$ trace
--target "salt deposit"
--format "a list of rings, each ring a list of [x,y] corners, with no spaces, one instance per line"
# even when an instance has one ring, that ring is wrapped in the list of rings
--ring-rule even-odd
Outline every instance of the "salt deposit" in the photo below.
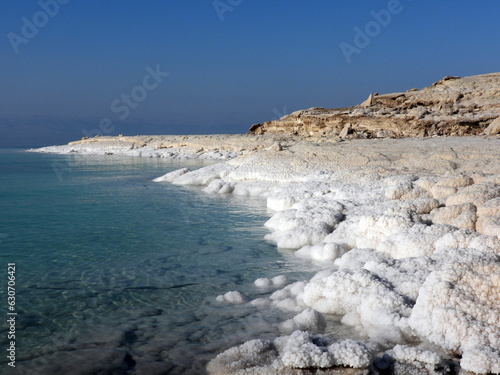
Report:
[[[234,304],[241,304],[247,302],[247,297],[246,297],[241,293],[237,291],[231,291],[221,295],[217,296],[216,299],[219,302],[224,302]]]
[[[268,340],[253,340],[227,350],[211,361],[207,369],[213,374],[292,373],[299,368],[327,369],[342,366],[367,369],[382,366],[381,358],[388,358],[394,366],[411,366],[428,371],[457,367],[477,373],[500,373],[500,202],[500,140],[477,138],[445,138],[389,140],[365,140],[337,143],[319,139],[301,140],[291,138],[279,140],[280,147],[272,147],[278,140],[266,140],[265,146],[250,150],[249,143],[233,160],[191,171],[185,169],[163,176],[162,180],[176,184],[205,186],[206,194],[233,194],[265,197],[272,216],[265,225],[271,232],[265,237],[281,248],[296,250],[295,255],[306,261],[323,262],[324,269],[311,279],[288,284],[286,280],[265,278],[257,279],[254,287],[264,294],[250,301],[236,290],[217,297],[220,304],[236,303],[260,309],[280,309],[287,315],[277,327],[284,336]],[[333,319],[353,328],[364,341],[345,340],[330,336],[326,328]],[[315,333],[325,331],[325,337],[315,336]]]
[[[351,340],[333,341],[321,336],[315,336],[303,331],[296,331],[289,336],[281,336],[272,341],[256,340],[250,341],[238,347],[230,349],[216,357],[209,365],[208,369],[210,373],[221,374],[296,374],[295,369],[325,369],[342,366],[357,368],[367,368],[370,364],[372,357],[371,350],[361,343]]]

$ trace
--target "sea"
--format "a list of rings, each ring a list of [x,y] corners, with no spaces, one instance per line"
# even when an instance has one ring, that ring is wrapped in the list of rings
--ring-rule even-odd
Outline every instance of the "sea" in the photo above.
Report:
[[[291,252],[277,250],[275,245],[262,239],[268,232],[264,225],[271,215],[264,198],[206,194],[199,188],[151,182],[154,178],[183,167],[194,169],[204,166],[208,162],[118,156],[62,155],[28,152],[24,149],[0,149],[0,289],[1,343],[0,374],[204,374],[208,361],[224,350],[253,338],[272,338],[278,335],[277,324],[294,314],[242,304],[220,303],[216,297],[229,291],[239,291],[250,299],[269,296],[274,290],[257,288],[253,283],[257,278],[283,275],[291,281],[308,279],[320,268],[296,259]]]

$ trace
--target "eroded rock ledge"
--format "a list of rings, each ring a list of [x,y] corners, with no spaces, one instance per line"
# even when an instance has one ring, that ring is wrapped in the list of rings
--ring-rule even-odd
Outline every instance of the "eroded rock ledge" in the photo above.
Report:
[[[335,136],[343,138],[397,138],[408,137],[477,135],[482,134],[492,135],[500,133],[500,73],[487,74],[460,78],[448,76],[430,86],[419,90],[414,88],[404,92],[379,95],[378,93],[372,94],[362,103],[354,107],[333,109],[317,108],[296,111],[277,120],[253,125],[249,131],[254,134],[272,133],[319,136]],[[490,125],[496,119],[495,124]]]

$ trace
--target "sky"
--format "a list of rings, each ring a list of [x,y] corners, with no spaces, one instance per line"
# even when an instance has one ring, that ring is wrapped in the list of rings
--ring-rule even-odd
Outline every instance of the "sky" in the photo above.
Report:
[[[388,93],[429,86],[446,75],[466,76],[500,71],[500,1],[361,0],[357,1],[306,0],[176,0],[151,1],[114,0],[1,0],[0,8],[0,147],[62,144],[86,136],[100,135],[245,133],[251,125],[278,118],[296,110],[314,107],[336,108],[359,104],[372,92]]]

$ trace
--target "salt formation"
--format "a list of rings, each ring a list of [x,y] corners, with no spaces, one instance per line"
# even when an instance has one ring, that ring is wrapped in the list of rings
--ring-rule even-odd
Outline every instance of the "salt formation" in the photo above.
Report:
[[[288,283],[288,279],[284,275],[280,275],[271,279],[265,278],[260,278],[256,280],[255,279],[254,285],[260,288],[274,287],[278,287],[286,285]]]
[[[211,361],[208,367],[209,373],[222,374],[254,374],[258,375],[265,374],[295,374],[294,369],[308,369],[312,368],[325,369],[342,366],[357,368],[368,368],[372,359],[372,351],[363,344],[352,340],[333,341],[321,336],[315,336],[303,331],[296,331],[289,336],[281,336],[272,341],[252,340],[238,347],[232,348],[221,354]]]
[[[286,335],[269,340],[253,340],[227,350],[211,361],[207,369],[213,374],[287,374],[305,368],[330,369],[336,366],[348,366],[369,371],[386,370],[388,366],[446,372],[447,366],[477,373],[500,373],[500,156],[500,140],[493,138],[439,138],[388,140],[362,140],[342,142],[325,138],[303,139],[241,136],[240,145],[232,135],[226,140],[194,137],[160,140],[152,138],[137,146],[138,138],[118,145],[110,141],[110,153],[127,146],[125,154],[160,155],[201,158],[218,153],[224,157],[239,156],[227,162],[191,171],[184,169],[168,174],[160,179],[174,184],[203,186],[206,193],[265,197],[272,216],[265,225],[270,231],[266,238],[306,261],[323,262],[324,269],[310,279],[290,283],[282,278],[256,280],[255,287],[261,298],[249,299],[236,290],[217,297],[220,304],[242,304],[244,308],[281,310],[286,317],[275,328],[275,335]],[[357,341],[329,336],[328,325],[338,321],[350,330]],[[65,147],[61,152],[101,152],[105,149],[100,140],[94,148],[89,141]]]
[[[459,355],[462,369],[482,373],[500,373],[500,233],[497,229],[500,215],[500,187],[496,173],[469,173],[453,170],[447,162],[441,165],[447,172],[440,174],[428,169],[422,176],[415,172],[395,173],[379,167],[376,173],[367,168],[350,169],[319,173],[302,169],[302,164],[285,172],[280,165],[261,158],[257,165],[251,156],[224,164],[182,174],[172,183],[191,184],[209,183],[205,191],[211,193],[228,192],[265,196],[275,212],[265,225],[272,231],[265,237],[283,248],[294,249],[297,257],[325,262],[325,270],[318,273],[310,280],[292,283],[266,297],[254,299],[249,304],[262,309],[280,309],[295,316],[278,324],[277,330],[286,335],[271,341],[254,340],[226,351],[213,360],[208,368],[211,373],[291,373],[298,368],[328,369],[339,365],[360,368],[377,368],[382,357],[389,358],[393,366],[407,366],[428,371],[445,371]],[[344,325],[353,327],[366,341],[338,341],[304,332],[322,332],[332,315]],[[271,279],[259,279],[254,283],[259,289],[277,286]],[[281,150],[278,161],[284,157],[286,150]],[[440,355],[433,350],[439,347]]]
[[[247,297],[246,297],[241,293],[237,291],[231,291],[221,295],[217,296],[216,299],[219,302],[224,302],[234,304],[241,304],[247,302]]]

